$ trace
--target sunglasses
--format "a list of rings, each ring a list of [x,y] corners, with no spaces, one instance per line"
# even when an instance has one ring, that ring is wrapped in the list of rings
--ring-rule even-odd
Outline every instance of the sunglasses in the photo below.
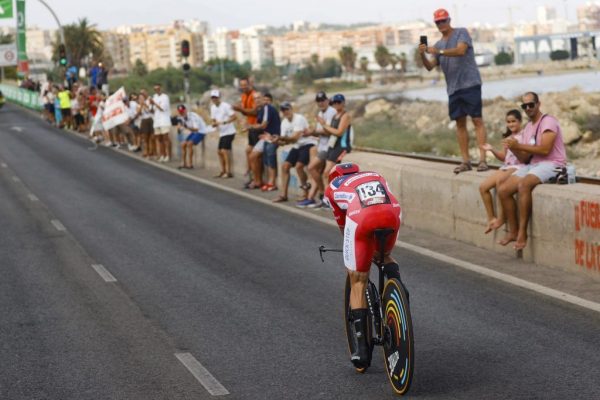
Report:
[[[435,24],[439,26],[440,25],[445,24],[450,20],[448,19],[445,19],[441,20],[435,21]]]
[[[523,103],[521,104],[521,108],[524,110],[531,109],[535,108],[535,107],[537,103],[535,102],[530,102],[526,103]]]
[[[340,101],[333,101],[330,103],[334,105],[337,104],[341,104],[344,102]]]

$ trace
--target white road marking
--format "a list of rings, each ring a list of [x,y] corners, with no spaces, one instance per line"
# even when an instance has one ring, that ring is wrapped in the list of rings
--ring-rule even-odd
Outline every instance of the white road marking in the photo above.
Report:
[[[20,178],[16,177],[18,176],[13,176],[12,179],[14,182],[20,182]]]
[[[34,201],[39,201],[39,200],[36,196],[32,194],[28,194],[28,197],[30,200],[36,202]]]
[[[23,128],[17,126],[14,126],[10,129],[20,132],[24,131],[23,130]]]
[[[51,220],[52,225],[59,231],[66,231],[66,229],[64,225],[58,220],[54,219],[55,220]]]
[[[217,381],[204,366],[197,361],[191,353],[175,353],[175,356],[204,387],[211,395],[216,396],[229,395],[229,391]]]
[[[7,164],[3,163],[1,163],[1,167],[3,168],[7,168],[8,167]]]
[[[92,267],[106,282],[117,282],[117,280],[103,265],[97,264],[93,264]]]
[[[458,267],[505,282],[523,288],[560,300],[598,312],[600,312],[600,304],[595,302],[591,301],[531,282],[481,266],[465,261],[461,260],[417,246],[397,240],[396,244],[397,246]]]
[[[600,303],[593,302],[567,293],[505,274],[471,263],[438,253],[422,247],[399,241],[397,241],[395,246],[407,249],[422,255],[436,259],[455,266],[461,268],[517,286],[560,300],[594,311],[600,312]],[[193,176],[167,166],[158,164],[152,161],[143,159],[135,155],[121,152],[121,154],[134,158],[139,161],[152,165],[158,168],[204,184],[211,187],[270,206],[275,207],[290,213],[333,226],[338,226],[332,218],[326,218],[304,210],[275,203],[273,203],[268,199],[261,198],[237,189],[227,187],[203,178]],[[77,136],[74,132],[73,135]]]

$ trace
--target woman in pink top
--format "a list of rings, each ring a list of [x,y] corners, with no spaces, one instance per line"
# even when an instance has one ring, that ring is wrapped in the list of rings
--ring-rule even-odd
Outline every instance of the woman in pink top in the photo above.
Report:
[[[479,189],[486,211],[488,220],[488,224],[484,233],[486,234],[501,227],[505,222],[505,218],[501,205],[498,206],[498,216],[495,214],[491,189],[496,188],[515,172],[519,168],[523,165],[513,153],[505,146],[502,150],[498,151],[494,150],[490,144],[484,144],[481,148],[486,151],[490,151],[497,159],[504,162],[502,167],[484,180],[480,185]],[[522,116],[520,110],[512,109],[506,115],[506,121],[507,129],[502,138],[512,137],[518,141],[522,141],[522,134],[521,130],[522,124]]]

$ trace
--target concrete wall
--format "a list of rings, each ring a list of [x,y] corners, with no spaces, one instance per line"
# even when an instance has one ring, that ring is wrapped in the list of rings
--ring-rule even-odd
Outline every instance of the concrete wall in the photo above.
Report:
[[[504,247],[495,243],[505,234],[502,229],[495,233],[483,235],[486,225],[486,216],[478,186],[492,171],[484,173],[468,172],[454,175],[452,165],[382,155],[354,152],[347,156],[346,160],[358,163],[363,170],[374,170],[385,176],[393,192],[398,198],[402,207],[405,226],[425,231],[499,252],[516,255],[511,245]],[[600,277],[600,186],[581,184],[564,185],[546,184],[537,187],[534,192],[532,217],[528,245],[523,252],[523,258],[534,263],[552,266],[571,271],[575,270]],[[219,168],[216,155],[218,139],[213,133],[205,141],[205,154],[196,156],[198,164],[218,172]],[[245,172],[246,167],[244,150],[247,144],[246,136],[238,135],[234,142],[234,173],[239,175]]]

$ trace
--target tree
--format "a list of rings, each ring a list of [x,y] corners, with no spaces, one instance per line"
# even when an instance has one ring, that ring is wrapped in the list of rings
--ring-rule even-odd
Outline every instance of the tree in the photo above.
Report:
[[[142,60],[138,58],[135,62],[133,69],[133,74],[142,77],[147,75],[148,74],[148,70],[146,65],[144,64]]]
[[[512,54],[510,54],[504,51],[502,51],[495,55],[494,60],[495,64],[498,65],[508,65],[513,63],[513,58]]]
[[[369,61],[367,57],[366,56],[362,56],[364,57],[361,57],[359,63],[361,72],[366,75],[368,72],[368,67]]]
[[[357,58],[357,54],[352,47],[348,46],[343,46],[340,50],[338,54],[342,65],[348,74],[354,71]]]
[[[416,48],[413,54],[413,60],[415,63],[418,69],[422,69],[424,66],[421,54],[420,53],[418,48]]]
[[[63,26],[65,44],[71,65],[82,66],[88,55],[92,54],[92,58],[98,60],[102,59],[106,64],[106,60],[101,57],[106,56],[101,35],[96,28],[96,25],[90,24],[87,18],[82,18],[76,23]],[[58,49],[61,42],[59,32],[57,32],[53,45],[53,60],[58,61]]]
[[[405,52],[402,52],[399,57],[400,67],[403,74],[406,73],[407,67],[407,56]]]
[[[0,33],[0,45],[9,44],[11,44],[15,42],[14,36],[12,34],[8,34]]]
[[[382,70],[386,70],[385,69],[389,64],[390,66],[390,61],[391,55],[386,47],[382,45],[378,45],[374,53],[375,60]]]
[[[396,66],[399,64],[400,60],[398,55],[396,54],[390,54],[389,61],[393,71],[395,72],[396,70]]]
[[[570,53],[566,50],[555,50],[550,53],[550,59],[553,61],[567,60],[570,56]]]

